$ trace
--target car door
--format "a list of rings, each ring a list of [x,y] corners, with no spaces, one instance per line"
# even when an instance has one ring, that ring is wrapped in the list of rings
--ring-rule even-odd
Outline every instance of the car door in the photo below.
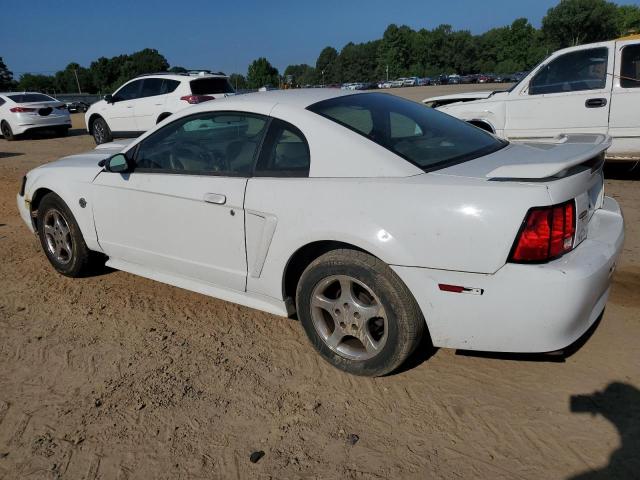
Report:
[[[610,74],[613,70],[613,54],[610,42],[581,47],[553,56],[539,67],[523,85],[509,95],[505,105],[505,136],[510,139],[550,139],[562,133],[607,133],[612,81]]]
[[[180,118],[158,130],[140,143],[132,157],[132,172],[124,174],[101,172],[94,182],[94,215],[99,242],[107,255],[160,272],[238,291],[245,291],[247,269],[245,243],[244,197],[247,180],[253,170],[254,159],[268,122],[265,116],[231,112],[207,112]]]
[[[114,134],[131,133],[139,131],[135,118],[135,106],[140,94],[140,90],[142,85],[142,80],[135,80],[126,84],[113,94],[111,103],[108,103],[104,112],[109,127]]]
[[[616,73],[614,77],[611,105],[609,134],[613,137],[613,143],[607,153],[608,157],[640,159],[640,117],[638,113],[640,106],[640,42],[637,40],[620,41],[616,43]]]
[[[160,115],[167,110],[164,109],[167,100],[168,94],[174,91],[181,82],[169,79],[157,78],[145,78],[142,84],[140,98],[136,103],[135,108],[135,116],[138,129],[142,131],[147,131],[155,126]]]

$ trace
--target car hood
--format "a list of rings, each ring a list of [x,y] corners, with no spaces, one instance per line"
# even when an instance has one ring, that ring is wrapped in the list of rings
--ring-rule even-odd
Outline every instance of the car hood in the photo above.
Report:
[[[471,92],[445,95],[426,98],[422,102],[426,104],[431,103],[435,101],[448,100],[454,100],[459,99],[460,101],[467,100],[484,99],[490,97],[496,91],[475,91]]]
[[[558,175],[572,167],[588,161],[604,152],[611,145],[611,138],[605,135],[595,134],[577,134],[573,135],[560,135],[551,142],[533,142],[511,143],[505,147],[491,154],[433,172],[437,174],[498,180],[519,179],[544,179]]]
[[[127,147],[132,140],[124,140],[122,141],[112,142],[99,145],[93,150],[80,154],[64,157],[56,161],[45,164],[33,170],[43,173],[52,169],[69,169],[67,174],[75,179],[92,181],[99,172],[104,169],[98,165],[100,161],[120,152]]]

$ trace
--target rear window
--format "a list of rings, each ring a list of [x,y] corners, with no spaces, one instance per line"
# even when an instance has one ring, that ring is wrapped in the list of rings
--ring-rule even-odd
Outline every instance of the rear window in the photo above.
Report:
[[[426,171],[430,171],[443,168],[491,153],[503,147],[508,143],[476,127],[438,111],[393,95],[381,93],[369,93],[343,96],[319,102],[306,108],[311,111],[327,118],[354,131],[389,150]]]
[[[223,77],[209,77],[190,81],[190,84],[192,93],[196,95],[216,94],[231,93],[235,93],[227,78]]]
[[[37,93],[27,93],[23,94],[17,94],[7,95],[7,97],[16,103],[46,102],[55,101],[55,99],[46,95]]]

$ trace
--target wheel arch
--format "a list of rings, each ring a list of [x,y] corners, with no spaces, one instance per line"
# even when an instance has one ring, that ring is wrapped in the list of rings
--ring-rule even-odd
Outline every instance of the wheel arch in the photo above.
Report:
[[[157,119],[156,124],[158,124],[173,114],[170,112],[164,112],[160,114]]]
[[[94,123],[98,118],[102,118],[104,121],[104,119],[101,115],[97,113],[93,113],[89,118],[87,127],[89,132],[89,134],[93,135],[93,127]]]
[[[44,187],[38,187],[34,192],[31,198],[30,204],[30,208],[31,220],[35,231],[37,232],[38,230],[36,213],[42,200],[47,194],[51,193],[55,193],[51,189]]]
[[[467,120],[467,124],[468,123],[482,129],[487,131],[495,135],[496,131],[494,127],[489,121],[482,119],[470,119],[472,120]]]
[[[283,297],[287,303],[295,309],[295,296],[298,283],[305,269],[316,259],[322,255],[332,250],[345,249],[357,250],[368,254],[378,258],[377,256],[366,250],[353,244],[334,240],[318,240],[306,244],[297,249],[290,257],[285,266],[282,279],[282,287]]]

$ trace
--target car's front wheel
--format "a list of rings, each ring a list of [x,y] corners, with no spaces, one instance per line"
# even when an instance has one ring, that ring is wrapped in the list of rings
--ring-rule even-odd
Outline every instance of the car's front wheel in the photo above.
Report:
[[[312,344],[321,355],[333,365],[349,373],[366,376],[380,376],[391,372],[400,366],[415,349],[421,340],[425,327],[425,321],[415,300],[400,278],[382,261],[366,253],[354,250],[334,250],[319,257],[306,268],[298,284],[296,300],[299,318]]]
[[[38,207],[37,218],[38,235],[43,249],[49,261],[56,270],[64,275],[71,277],[81,276],[87,268],[90,262],[90,252],[85,243],[78,225],[74,217],[65,202],[55,193],[49,193],[41,201]]]
[[[113,138],[112,133],[106,121],[102,118],[98,118],[93,121],[91,130],[96,144],[100,144],[112,142]]]

